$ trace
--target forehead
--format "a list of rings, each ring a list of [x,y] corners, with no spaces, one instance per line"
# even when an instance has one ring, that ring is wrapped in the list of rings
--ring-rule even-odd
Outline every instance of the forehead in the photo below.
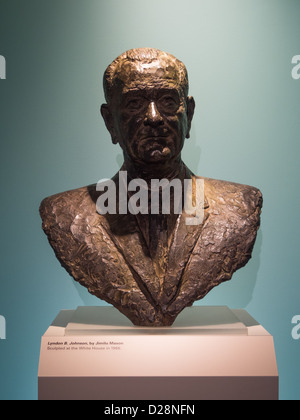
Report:
[[[183,88],[180,77],[180,71],[177,65],[169,61],[167,62],[160,60],[156,60],[150,63],[138,62],[133,62],[127,61],[123,62],[117,74],[118,84],[119,88],[117,93],[121,94],[125,94],[131,91],[138,91],[166,89],[175,89],[179,91],[183,91]]]

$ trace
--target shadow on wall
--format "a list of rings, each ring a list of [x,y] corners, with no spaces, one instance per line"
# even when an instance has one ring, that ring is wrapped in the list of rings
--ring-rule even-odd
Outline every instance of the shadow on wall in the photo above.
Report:
[[[200,168],[201,148],[199,144],[200,143],[196,141],[197,137],[195,128],[192,125],[191,134],[191,138],[185,140],[185,144],[183,149],[182,156],[184,162],[189,169],[196,175],[200,176],[204,176],[206,175],[200,172],[202,171],[197,168]]]
[[[261,229],[259,229],[251,260],[249,261],[247,265],[238,272],[238,278],[235,286],[232,291],[232,296],[235,307],[238,303],[240,307],[244,308],[251,302],[256,284],[261,260],[260,258],[262,246],[263,238],[263,234]]]

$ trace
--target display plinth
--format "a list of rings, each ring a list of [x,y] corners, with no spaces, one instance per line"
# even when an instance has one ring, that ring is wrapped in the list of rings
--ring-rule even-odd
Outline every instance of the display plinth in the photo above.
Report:
[[[61,311],[42,338],[38,378],[39,400],[79,399],[100,400],[156,400],[251,399],[278,399],[278,374],[273,339],[271,335],[244,310],[231,310],[226,307],[197,307],[186,308],[178,317],[172,327],[153,328],[133,327],[129,320],[112,307],[80,307],[75,310]]]

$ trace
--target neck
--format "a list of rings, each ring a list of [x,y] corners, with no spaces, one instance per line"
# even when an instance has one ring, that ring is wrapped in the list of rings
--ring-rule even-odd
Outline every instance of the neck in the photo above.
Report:
[[[143,164],[141,165],[135,162],[126,159],[121,169],[123,171],[127,171],[129,179],[141,179],[145,180],[149,185],[152,179],[167,179],[170,181],[177,178],[183,180],[186,174],[186,168],[180,156],[179,156],[176,161],[166,164]]]

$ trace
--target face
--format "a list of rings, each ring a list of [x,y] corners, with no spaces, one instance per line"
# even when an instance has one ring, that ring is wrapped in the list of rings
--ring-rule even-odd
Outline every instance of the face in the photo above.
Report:
[[[122,75],[121,87],[116,91],[111,106],[104,111],[102,107],[102,113],[113,139],[115,143],[119,143],[124,152],[125,160],[129,159],[136,163],[143,164],[155,164],[171,163],[179,157],[184,144],[185,138],[189,136],[190,126],[194,110],[194,103],[193,98],[186,98],[178,82],[176,69],[169,67],[164,69],[158,61],[150,64],[131,64]]]

